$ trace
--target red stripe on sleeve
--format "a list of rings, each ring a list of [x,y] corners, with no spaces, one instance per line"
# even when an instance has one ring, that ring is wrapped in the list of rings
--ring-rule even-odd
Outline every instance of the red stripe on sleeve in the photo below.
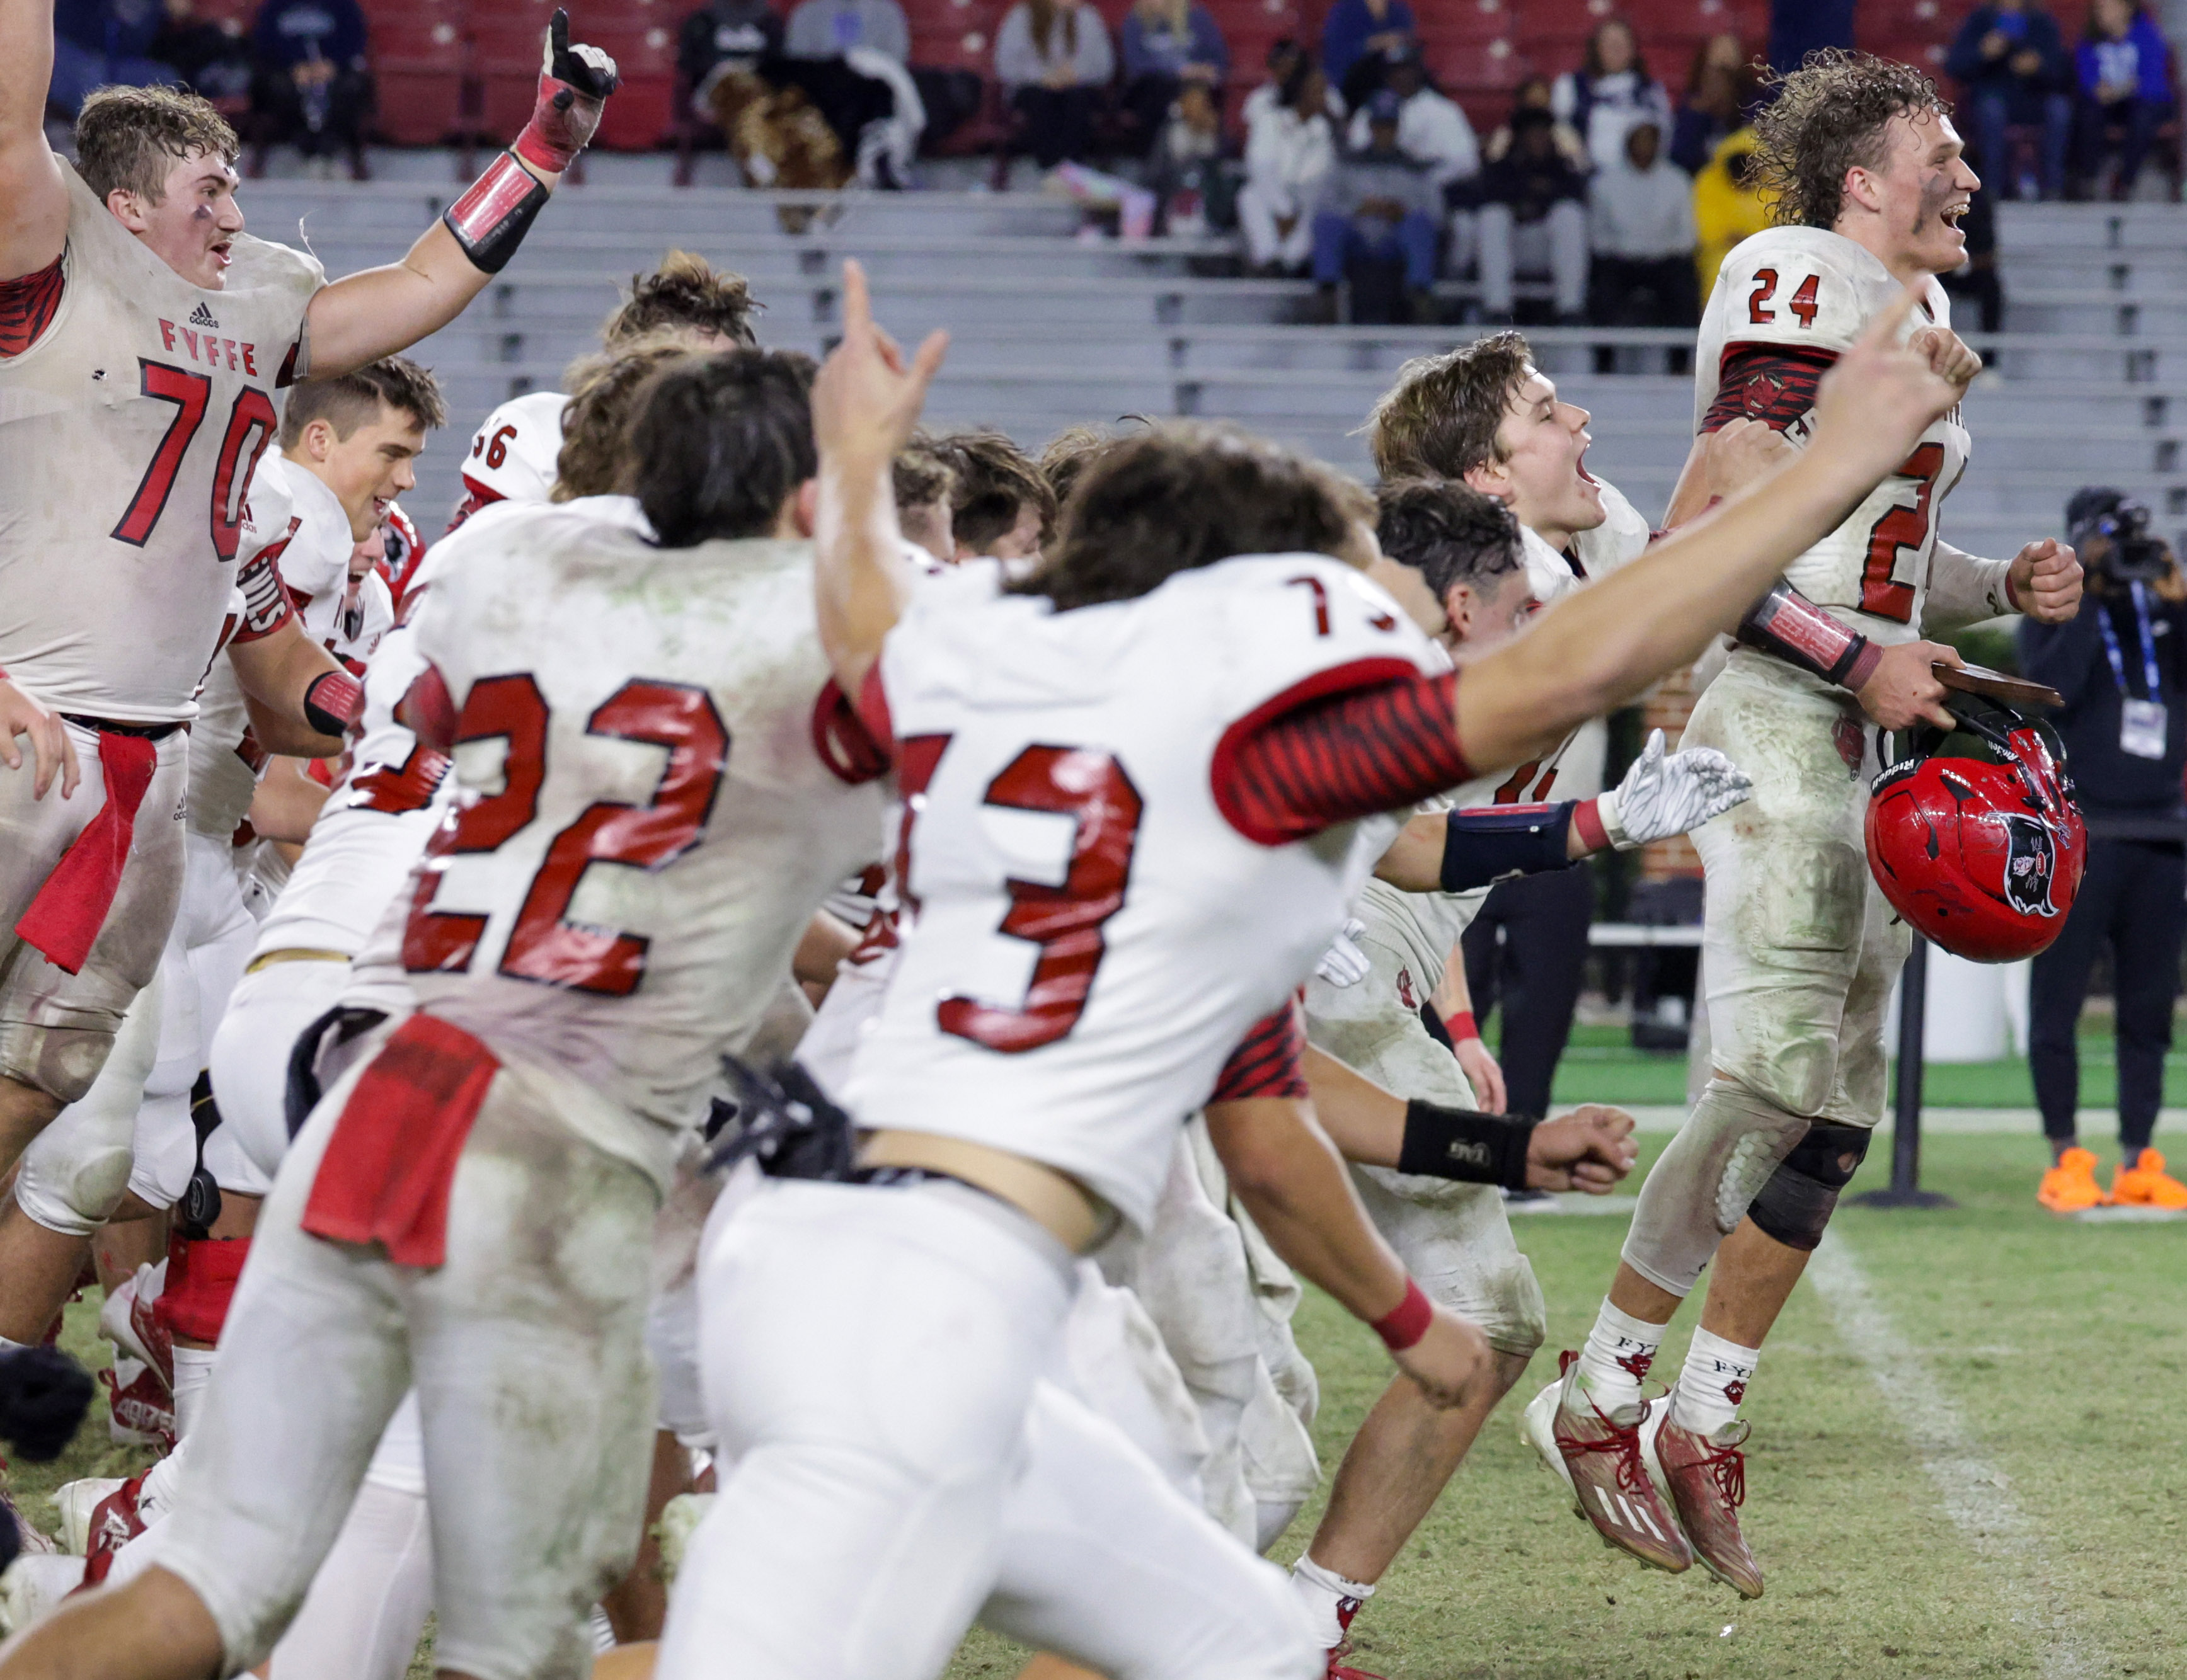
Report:
[[[57,256],[45,269],[0,283],[0,357],[13,357],[25,352],[40,339],[59,310],[65,291],[61,257]]]
[[[1211,779],[1217,807],[1237,832],[1257,845],[1274,846],[1303,839],[1342,822],[1402,807],[1469,779],[1471,774],[1457,738],[1453,711],[1457,672],[1423,677],[1406,661],[1377,659],[1335,668],[1271,700],[1227,731],[1215,755]]]
[[[1253,1026],[1232,1054],[1218,1076],[1210,1102],[1227,1102],[1257,1098],[1305,1097],[1308,1089],[1302,1065],[1306,1038],[1296,999],[1290,999]]]

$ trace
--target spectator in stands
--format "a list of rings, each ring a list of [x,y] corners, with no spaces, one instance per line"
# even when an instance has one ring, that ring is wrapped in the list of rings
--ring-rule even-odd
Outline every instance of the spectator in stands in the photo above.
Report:
[[[1946,68],[1965,91],[1976,137],[1997,175],[1991,186],[2012,197],[2030,196],[2030,183],[2047,199],[2062,196],[2072,127],[2072,70],[2057,25],[2036,0],[1991,0],[1969,14],[1947,57]],[[2033,183],[2023,183],[2009,138],[2014,126],[2038,130],[2037,174]]]
[[[172,65],[151,57],[151,46],[165,22],[161,0],[56,0],[53,7],[54,58],[48,100],[72,118],[90,91],[102,85],[179,86],[183,80]]]
[[[1548,271],[1553,278],[1556,321],[1564,325],[1582,322],[1588,269],[1586,177],[1559,149],[1551,112],[1524,107],[1512,117],[1510,150],[1481,171],[1478,220],[1479,268],[1484,317],[1491,324],[1510,324],[1514,318],[1516,275],[1521,267]]]
[[[2130,198],[2153,137],[2172,112],[2173,101],[2168,48],[2156,23],[2137,0],[2093,0],[2083,39],[2077,48],[2076,171],[2083,192],[2094,194],[2106,155],[2116,143],[2119,164],[2109,195],[2120,202]]]
[[[1551,110],[1558,118],[1570,124],[1580,135],[1591,165],[1597,167],[1622,155],[1626,131],[1639,121],[1653,121],[1661,133],[1670,132],[1673,115],[1667,92],[1649,75],[1633,26],[1622,18],[1610,16],[1596,25],[1588,39],[1582,69],[1560,75],[1553,87]]]
[[[1400,145],[1400,131],[1404,103],[1393,87],[1378,89],[1358,115],[1364,120],[1367,144],[1346,149],[1329,175],[1313,223],[1313,275],[1321,289],[1324,319],[1333,323],[1338,284],[1363,263],[1388,267],[1402,263],[1405,295],[1412,320],[1425,325],[1436,318],[1433,296],[1441,201],[1426,164]],[[1353,318],[1387,325],[1397,317],[1395,308],[1363,308],[1355,286]]]
[[[1119,34],[1123,77],[1122,105],[1142,149],[1150,155],[1162,137],[1181,90],[1195,85],[1213,94],[1218,115],[1221,93],[1230,73],[1230,51],[1212,13],[1197,0],[1138,0],[1124,18]]]
[[[923,104],[908,69],[910,32],[898,0],[804,0],[790,13],[780,59],[771,65],[767,80],[796,90],[824,117],[845,157],[834,171],[874,186],[899,187],[926,119]],[[773,121],[785,137],[796,120],[796,110],[776,113]]]
[[[1321,63],[1331,85],[1340,91],[1346,110],[1358,109],[1381,85],[1388,62],[1397,54],[1418,47],[1420,38],[1414,16],[1406,0],[1335,0],[1324,25]]]
[[[230,18],[216,22],[196,16],[192,0],[166,0],[163,24],[149,50],[153,59],[173,68],[188,87],[211,102],[232,121],[243,117],[249,111],[252,68],[251,48],[240,23]]]
[[[1772,0],[1768,60],[1771,70],[1783,75],[1796,69],[1811,53],[1819,50],[1851,50],[1855,43],[1854,17],[1857,0]]]
[[[1719,143],[1708,165],[1695,177],[1694,195],[1697,240],[1695,260],[1699,288],[1704,300],[1712,292],[1723,260],[1739,243],[1771,225],[1768,210],[1752,181],[1751,166],[1757,138],[1750,126],[1739,130]]]
[[[1385,89],[1396,97],[1399,113],[1397,143],[1403,151],[1425,166],[1427,179],[1439,196],[1453,184],[1476,177],[1481,165],[1477,139],[1462,109],[1430,84],[1424,63],[1417,49],[1407,48],[1389,63]],[[1360,149],[1370,144],[1370,112],[1365,108],[1353,114],[1346,137],[1351,149]]]
[[[1483,150],[1484,162],[1496,162],[1508,155],[1513,141],[1513,124],[1519,112],[1532,110],[1552,113],[1554,83],[1545,76],[1532,76],[1520,84],[1514,97],[1514,116],[1493,131]],[[1555,121],[1552,130],[1558,151],[1575,167],[1583,172],[1588,166],[1585,147],[1577,131],[1567,122]]]
[[[1237,167],[1225,159],[1221,115],[1214,90],[1196,82],[1183,87],[1159,137],[1150,164],[1149,184],[1157,194],[1159,231],[1167,234],[1194,237],[1236,226]]]
[[[1114,74],[1115,62],[1105,25],[1094,8],[1081,0],[1021,0],[1005,16],[998,32],[995,53],[996,73],[1007,100],[1023,124],[1023,141],[1043,170],[1065,160],[1083,161],[1089,155],[1098,100]]]
[[[1312,250],[1313,233],[1310,216],[1335,162],[1335,131],[1329,115],[1327,82],[1311,59],[1302,56],[1295,64],[1275,103],[1256,114],[1249,130],[1245,156],[1246,178],[1238,199],[1238,218],[1246,238],[1249,266],[1261,274],[1291,272],[1304,267]]]
[[[791,59],[821,60],[844,58],[855,48],[874,51],[901,64],[908,61],[910,44],[908,21],[898,0],[804,0],[790,13],[784,49]]]
[[[255,177],[263,173],[267,149],[275,143],[295,145],[315,173],[330,172],[336,149],[348,158],[352,178],[363,180],[368,175],[363,153],[363,125],[372,107],[373,88],[366,57],[368,25],[357,0],[265,0],[251,31],[256,68],[251,93],[253,154],[249,172]]]
[[[1684,171],[1661,156],[1661,133],[1652,122],[1641,121],[1627,131],[1623,155],[1597,171],[1589,185],[1590,319],[1597,325],[1630,327],[1692,327],[1699,323],[1700,305],[1695,263],[1696,237],[1692,182]]]
[[[1284,89],[1295,69],[1312,57],[1294,37],[1282,37],[1271,44],[1264,60],[1266,79],[1249,93],[1241,106],[1240,119],[1247,129],[1261,113],[1281,104]],[[1324,75],[1324,107],[1333,123],[1340,127],[1348,112],[1344,100]]]
[[[723,75],[758,75],[764,62],[782,53],[784,35],[782,20],[764,0],[711,0],[683,19],[677,45],[677,70],[695,103],[704,109],[715,82]]]
[[[1709,38],[1696,49],[1684,98],[1677,112],[1668,155],[1671,161],[1692,177],[1706,167],[1720,140],[1745,125],[1758,95],[1758,83],[1737,36],[1724,32]]]

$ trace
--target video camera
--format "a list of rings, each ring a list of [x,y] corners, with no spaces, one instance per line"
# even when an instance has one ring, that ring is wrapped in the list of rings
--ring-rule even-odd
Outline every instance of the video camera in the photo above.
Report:
[[[2114,488],[2091,486],[2077,492],[2066,507],[2069,542],[2084,560],[2120,582],[2156,582],[2165,577],[2173,566],[2169,545],[2150,531],[2151,512],[2146,505]],[[2097,537],[2105,539],[2109,548],[2100,561],[2089,562],[2089,545]]]

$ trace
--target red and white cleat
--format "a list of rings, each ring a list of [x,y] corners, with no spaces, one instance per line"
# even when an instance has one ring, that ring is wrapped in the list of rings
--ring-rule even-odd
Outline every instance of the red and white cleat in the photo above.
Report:
[[[124,1481],[92,1510],[87,1526],[82,1588],[86,1590],[104,1582],[122,1546],[144,1531],[146,1525],[138,1504],[148,1471]]]
[[[1350,1627],[1364,1602],[1361,1599],[1348,1597],[1338,1599],[1337,1615],[1341,1632],[1338,1643],[1327,1651],[1324,1680],[1384,1680],[1383,1677],[1344,1665],[1341,1660],[1351,1654],[1352,1648],[1348,1637]]]
[[[110,1407],[110,1436],[117,1444],[148,1446],[162,1452],[171,1452],[177,1437],[171,1393],[149,1367],[132,1358],[123,1358],[117,1366],[99,1369],[96,1378],[108,1391]]]
[[[1763,1593],[1763,1575],[1741,1532],[1738,1514],[1746,1494],[1743,1444],[1751,1429],[1746,1419],[1737,1419],[1708,1436],[1675,1423],[1667,1403],[1642,1429],[1644,1458],[1659,1485],[1667,1491],[1692,1551],[1710,1573],[1747,1599],[1759,1599]]]
[[[149,1368],[162,1387],[171,1394],[173,1376],[171,1334],[156,1314],[156,1303],[165,1282],[165,1261],[157,1266],[140,1265],[134,1277],[119,1284],[101,1306],[99,1332],[121,1351]]]
[[[1650,1478],[1641,1452],[1641,1427],[1660,1401],[1604,1413],[1586,1392],[1577,1353],[1567,1350],[1561,1357],[1560,1379],[1545,1388],[1525,1410],[1521,1434],[1566,1484],[1577,1514],[1591,1523],[1606,1543],[1650,1566],[1678,1574],[1691,1566],[1692,1554],[1670,1507]]]

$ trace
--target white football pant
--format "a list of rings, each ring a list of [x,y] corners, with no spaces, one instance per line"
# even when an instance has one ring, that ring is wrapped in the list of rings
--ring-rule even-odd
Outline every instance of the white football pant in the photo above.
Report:
[[[773,1182],[711,1225],[700,1267],[702,1378],[725,1455],[735,1459],[680,1571],[657,1671],[662,1680],[696,1680],[723,1665],[807,1680],[931,1680],[974,1620],[1120,1680],[1309,1680],[1324,1665],[1285,1580],[1193,1505],[1115,1428],[1043,1375],[1055,1358],[1078,1276],[1069,1253],[1020,1213],[964,1186],[934,1181],[899,1188]]]

